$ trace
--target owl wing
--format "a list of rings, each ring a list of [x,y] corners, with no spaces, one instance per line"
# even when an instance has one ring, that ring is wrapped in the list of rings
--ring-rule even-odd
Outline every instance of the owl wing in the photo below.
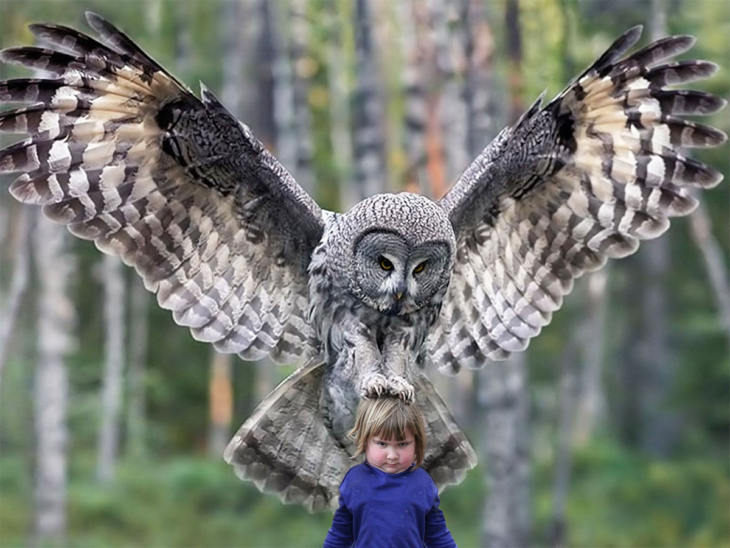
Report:
[[[714,128],[677,118],[678,114],[699,115],[713,113],[723,107],[726,101],[699,91],[663,89],[668,85],[679,84],[710,76],[718,67],[705,61],[664,62],[691,47],[695,40],[688,36],[669,37],[657,41],[627,57],[620,58],[640,38],[641,26],[623,34],[601,57],[543,109],[541,97],[512,128],[505,129],[474,161],[440,203],[450,217],[457,236],[457,253],[452,279],[437,325],[429,340],[432,359],[445,373],[456,373],[462,366],[479,367],[488,359],[504,359],[512,352],[523,351],[561,305],[563,297],[571,291],[574,279],[584,272],[600,268],[609,257],[624,257],[637,250],[639,240],[655,238],[667,230],[669,217],[689,214],[697,205],[688,188],[709,188],[719,183],[723,176],[713,169],[681,154],[678,148],[718,146],[727,136]]]
[[[88,24],[99,34],[100,42],[73,29],[54,25],[31,25],[31,31],[46,47],[7,48],[0,55],[0,60],[52,73],[55,79],[22,79],[0,82],[0,101],[31,105],[0,113],[0,132],[32,134],[28,139],[0,150],[0,173],[22,173],[11,186],[12,195],[22,202],[42,205],[46,216],[67,225],[72,234],[91,240],[104,252],[116,254],[137,270],[162,307],[172,310],[176,323],[190,327],[195,339],[212,343],[223,352],[239,353],[244,359],[257,359],[267,354],[284,363],[314,350],[314,331],[307,322],[308,302],[307,268],[311,254],[323,231],[322,211],[264,146],[204,88],[201,101],[115,27],[95,14],[87,13]]]

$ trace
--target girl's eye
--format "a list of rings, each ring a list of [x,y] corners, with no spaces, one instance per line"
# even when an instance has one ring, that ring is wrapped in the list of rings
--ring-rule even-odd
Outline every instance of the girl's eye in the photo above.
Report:
[[[426,263],[425,262],[421,262],[423,263],[418,264],[413,270],[414,273],[418,273],[422,272],[425,268]]]
[[[382,269],[388,271],[392,269],[393,265],[391,261],[384,257],[380,257],[380,265]]]

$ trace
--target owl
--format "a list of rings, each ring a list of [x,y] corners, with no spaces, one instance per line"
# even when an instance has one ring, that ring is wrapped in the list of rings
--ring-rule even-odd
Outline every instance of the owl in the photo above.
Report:
[[[4,49],[0,60],[51,74],[46,77],[0,82],[0,101],[27,104],[0,112],[0,131],[31,136],[0,151],[0,173],[19,173],[9,190],[20,202],[42,205],[44,214],[135,268],[157,300],[196,339],[251,361],[268,355],[277,362],[304,364],[267,396],[234,437],[223,455],[240,477],[290,503],[301,503],[314,512],[335,505],[341,476],[356,462],[348,435],[359,399],[387,394],[418,402],[426,417],[429,446],[423,465],[440,488],[460,481],[476,463],[476,454],[425,374],[428,365],[450,374],[522,351],[550,320],[581,273],[600,268],[608,258],[633,254],[640,240],[655,238],[668,228],[670,217],[689,214],[697,204],[688,189],[713,187],[723,178],[719,172],[682,154],[679,148],[718,146],[727,136],[711,127],[676,116],[709,114],[723,107],[725,101],[703,92],[665,88],[709,76],[718,68],[707,61],[667,61],[693,46],[691,36],[668,37],[627,55],[642,33],[640,27],[631,28],[549,104],[540,97],[515,124],[501,131],[438,203],[414,193],[384,194],[367,198],[345,213],[324,212],[265,147],[204,87],[200,99],[108,21],[90,12],[86,17],[97,38],[52,23],[29,26],[42,46]]]

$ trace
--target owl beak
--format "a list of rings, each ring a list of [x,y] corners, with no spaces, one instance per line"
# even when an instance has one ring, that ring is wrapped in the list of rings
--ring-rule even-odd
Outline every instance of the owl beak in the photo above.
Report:
[[[401,300],[403,296],[403,292],[397,292],[395,296],[397,302]]]

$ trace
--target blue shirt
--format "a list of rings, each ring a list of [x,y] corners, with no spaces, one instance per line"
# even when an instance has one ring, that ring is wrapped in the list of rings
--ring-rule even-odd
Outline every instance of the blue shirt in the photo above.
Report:
[[[388,474],[364,462],[349,470],[340,486],[339,507],[335,513],[332,524],[324,543],[324,548],[424,548],[453,548],[457,546],[446,525],[443,514],[439,507],[438,490],[428,473],[420,468],[414,468],[395,474]]]

